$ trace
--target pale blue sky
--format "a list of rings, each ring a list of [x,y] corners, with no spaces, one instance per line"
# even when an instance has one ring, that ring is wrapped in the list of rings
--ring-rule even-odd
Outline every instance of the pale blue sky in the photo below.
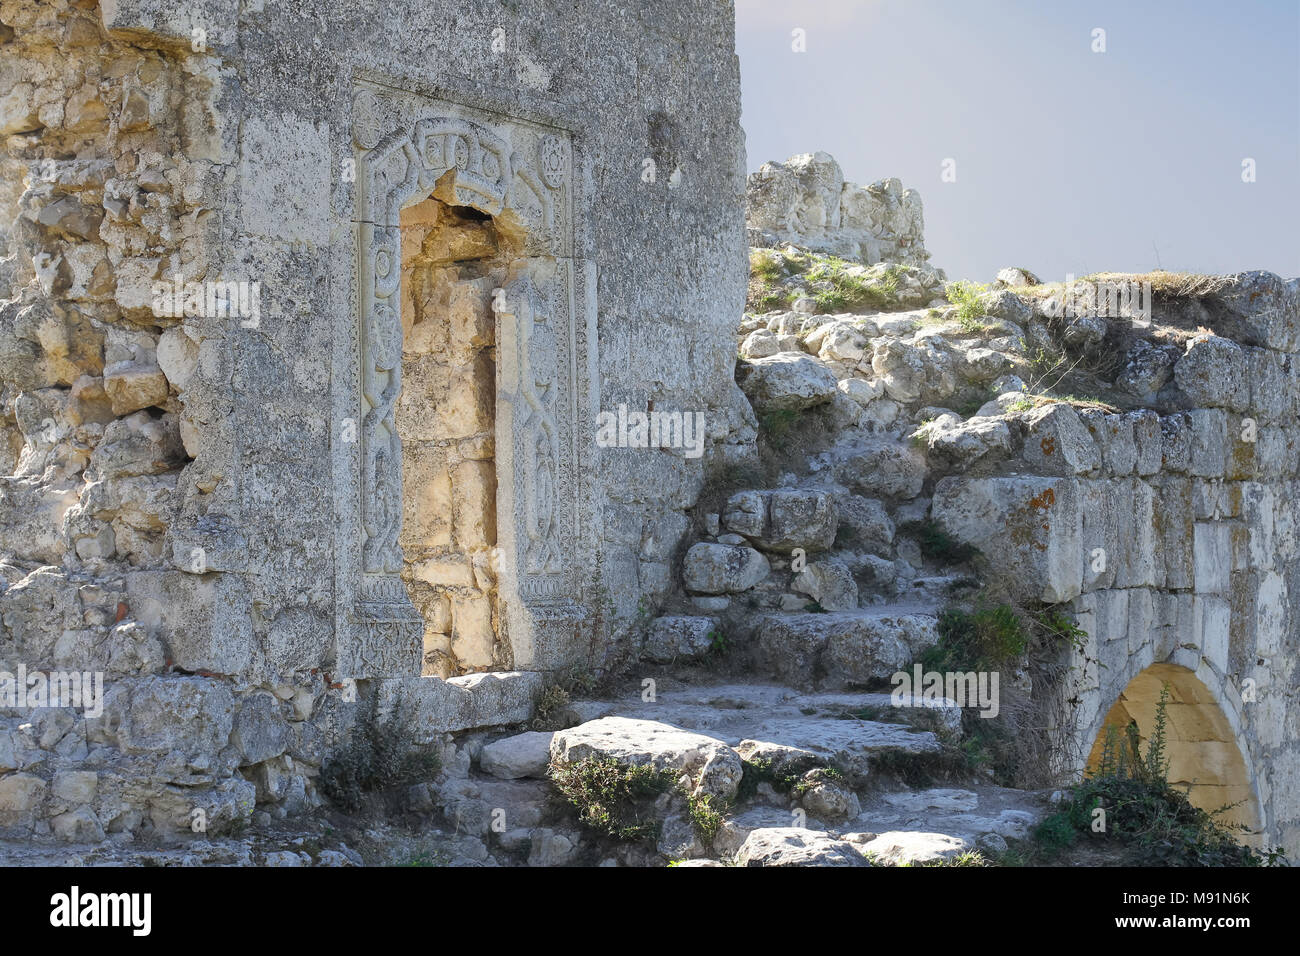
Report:
[[[749,168],[821,148],[838,158],[847,179],[863,183],[893,175],[922,193],[931,262],[957,277],[989,281],[1002,265],[1024,265],[1049,281],[1099,271],[1173,270],[1224,273],[1262,267],[1288,277],[1300,275],[1300,0],[782,0],[735,0]],[[791,51],[791,30],[806,30],[807,52]],[[1255,159],[1257,182],[1242,183],[1242,160]],[[941,163],[956,160],[956,183],[941,182]],[[1105,29],[1107,52],[1093,53],[1092,30]]]

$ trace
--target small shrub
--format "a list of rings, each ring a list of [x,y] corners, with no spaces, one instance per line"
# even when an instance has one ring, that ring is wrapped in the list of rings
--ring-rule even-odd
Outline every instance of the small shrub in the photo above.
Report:
[[[785,277],[786,271],[783,258],[771,250],[765,249],[751,249],[749,258],[751,275],[759,278],[769,283],[774,283]]]
[[[819,291],[813,297],[819,312],[823,313],[844,312],[848,299],[840,289],[833,288],[832,289]]]
[[[562,722],[563,716],[571,702],[570,695],[560,684],[552,683],[547,686],[540,696],[536,704],[532,725],[535,730],[548,730],[559,729],[558,724]]]
[[[985,314],[981,296],[990,288],[986,285],[963,280],[958,280],[948,284],[945,289],[946,297],[956,308],[955,318],[962,328],[972,332],[981,329],[985,326],[980,320]]]
[[[911,536],[917,541],[922,553],[925,557],[948,565],[960,564],[971,560],[980,553],[978,549],[953,537],[934,519],[928,518],[922,520],[905,522],[899,526],[899,530]]]
[[[800,414],[796,409],[774,409],[763,412],[759,417],[759,427],[765,439],[772,442],[781,442],[791,431],[799,420]]]
[[[650,812],[654,797],[673,789],[677,775],[648,766],[626,766],[612,758],[590,757],[571,763],[553,763],[547,773],[557,789],[578,811],[580,822],[598,832],[627,841],[651,841],[658,834],[659,825]]]
[[[768,783],[779,793],[791,793],[803,778],[801,773],[778,773],[773,767],[771,759],[757,758],[753,760],[742,760],[742,779],[738,789],[738,800],[750,799],[754,797],[760,784]]]
[[[782,310],[790,304],[790,295],[777,290],[771,290],[762,293],[753,300],[754,311],[761,313]]]
[[[415,723],[409,708],[399,701],[388,719],[381,722],[377,716],[377,698],[372,698],[371,711],[353,726],[343,744],[323,765],[318,780],[318,787],[327,798],[349,812],[359,810],[365,795],[433,776],[439,770],[440,760],[437,752],[426,746],[416,746],[412,736]]]
[[[1067,642],[1076,650],[1081,652],[1085,649],[1088,638],[1087,632],[1059,608],[1052,607],[1043,610],[1034,615],[1034,619],[1046,636],[1055,640]]]
[[[688,796],[688,810],[694,831],[706,848],[710,848],[723,823],[722,814],[713,806],[711,796],[706,794],[698,797],[694,796]]]
[[[970,611],[959,608],[949,608],[941,612],[938,620],[939,642],[921,654],[921,663],[928,669],[943,671],[994,671],[1025,654],[1028,638],[1019,616],[1011,605],[1001,604],[994,606],[982,606]]]
[[[1208,812],[1191,804],[1186,793],[1169,784],[1166,744],[1169,689],[1166,683],[1158,701],[1154,727],[1145,753],[1141,752],[1135,723],[1123,729],[1108,725],[1097,771],[1072,789],[1057,811],[1041,822],[1032,834],[1037,851],[1049,860],[1076,845],[1082,835],[1112,844],[1129,865],[1241,866],[1280,865],[1286,863],[1279,850],[1257,851],[1238,842],[1236,835],[1245,827],[1222,824],[1217,818],[1232,806]],[[1093,829],[1096,809],[1104,809],[1105,831]]]

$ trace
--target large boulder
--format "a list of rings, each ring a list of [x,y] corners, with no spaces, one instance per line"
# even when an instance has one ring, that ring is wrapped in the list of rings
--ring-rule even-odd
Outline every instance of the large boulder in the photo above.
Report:
[[[919,612],[865,609],[853,612],[773,615],[762,617],[756,631],[753,652],[757,669],[798,687],[840,687],[886,680],[894,673],[910,665],[921,652],[938,641],[937,624],[935,615]]]
[[[651,766],[658,770],[678,772],[689,776],[695,796],[709,796],[720,802],[729,802],[735,797],[743,771],[740,756],[721,740],[655,721],[615,717],[601,718],[555,733],[550,750],[551,761],[567,765],[592,757],[611,759],[628,766]]]
[[[853,490],[867,497],[911,499],[920,494],[926,477],[926,464],[922,455],[912,447],[891,441],[880,441],[865,445],[854,455],[841,463],[837,469],[838,478]]]
[[[485,772],[500,779],[511,780],[528,777],[535,778],[543,777],[549,762],[551,741],[554,735],[550,732],[531,731],[500,739],[484,746],[480,754],[480,768]]]
[[[651,623],[641,654],[641,659],[656,663],[669,663],[680,660],[694,660],[705,656],[712,650],[717,624],[716,619],[703,616],[672,615],[658,618]]]
[[[837,392],[837,378],[825,365],[803,352],[781,352],[773,355],[738,364],[738,378],[740,386],[758,411],[799,411],[829,402]]]
[[[862,867],[871,865],[854,844],[835,838],[823,831],[815,831],[794,827],[756,829],[748,835],[736,856],[737,865],[748,867],[787,866],[850,867]]]
[[[763,555],[749,547],[702,542],[692,546],[686,554],[683,571],[684,582],[687,590],[699,594],[713,595],[743,592],[762,581],[770,571],[770,565]]]
[[[787,554],[800,547],[806,551],[820,551],[829,548],[834,541],[837,528],[837,514],[832,495],[826,492],[790,489],[769,491],[749,491],[736,494],[729,499],[723,513],[723,522],[728,530],[743,535],[760,550]]]

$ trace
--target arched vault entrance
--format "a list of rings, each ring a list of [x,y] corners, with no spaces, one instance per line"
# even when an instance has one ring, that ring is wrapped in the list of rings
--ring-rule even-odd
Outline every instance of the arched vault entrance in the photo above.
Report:
[[[1190,669],[1167,663],[1156,663],[1143,670],[1129,682],[1106,716],[1092,746],[1086,767],[1092,772],[1100,763],[1108,726],[1116,726],[1121,742],[1131,721],[1136,723],[1144,755],[1153,731],[1162,687],[1168,684],[1166,747],[1170,783],[1187,791],[1191,804],[1209,811],[1236,804],[1217,818],[1223,823],[1246,825],[1251,835],[1243,835],[1243,842],[1256,843],[1261,824],[1259,805],[1249,769],[1229,721],[1212,692]]]

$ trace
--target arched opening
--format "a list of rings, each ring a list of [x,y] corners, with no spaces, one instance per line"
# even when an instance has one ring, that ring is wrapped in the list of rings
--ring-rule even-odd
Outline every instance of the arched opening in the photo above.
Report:
[[[471,207],[451,205],[432,196],[400,210],[402,368],[394,419],[402,450],[402,580],[424,623],[422,673],[443,678],[508,665],[510,655],[497,638],[501,632],[494,553],[497,544],[496,403],[496,335],[492,293],[503,285],[514,242],[493,218]]]
[[[1108,712],[1090,752],[1087,767],[1092,772],[1100,763],[1108,726],[1116,726],[1121,742],[1130,723],[1136,721],[1141,750],[1144,755],[1154,728],[1162,687],[1168,684],[1169,698],[1166,707],[1166,752],[1169,763],[1169,782],[1186,791],[1192,804],[1209,812],[1234,803],[1233,807],[1216,818],[1224,824],[1244,824],[1251,832],[1242,836],[1242,842],[1255,844],[1261,824],[1258,805],[1247,767],[1231,725],[1209,688],[1189,669],[1168,663],[1155,663],[1133,678]]]

